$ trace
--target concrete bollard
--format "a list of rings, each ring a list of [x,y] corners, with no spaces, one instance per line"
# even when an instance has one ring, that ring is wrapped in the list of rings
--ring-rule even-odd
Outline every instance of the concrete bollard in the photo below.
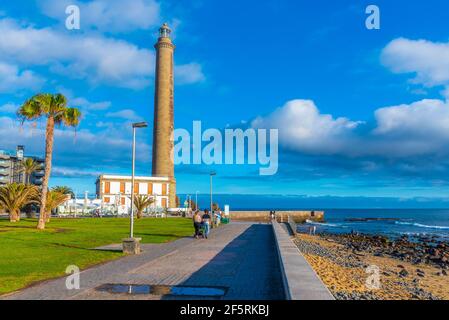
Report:
[[[123,245],[122,243],[123,249],[123,253],[127,254],[128,255],[137,255],[141,253],[140,243],[141,239],[142,238],[125,238],[127,239],[123,239]]]

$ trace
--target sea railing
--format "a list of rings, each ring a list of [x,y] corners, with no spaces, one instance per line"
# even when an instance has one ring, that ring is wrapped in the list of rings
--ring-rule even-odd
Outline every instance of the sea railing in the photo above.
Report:
[[[288,223],[293,233],[293,235],[296,235],[297,233],[297,225],[293,218],[289,215],[288,218]]]

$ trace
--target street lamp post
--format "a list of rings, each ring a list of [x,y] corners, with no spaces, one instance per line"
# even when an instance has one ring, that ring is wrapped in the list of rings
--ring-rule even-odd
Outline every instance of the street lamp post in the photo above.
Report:
[[[200,191],[196,191],[196,196],[195,200],[196,198],[195,204],[196,202],[196,211],[200,210],[199,209],[198,198],[198,192]]]
[[[84,203],[82,204],[84,205],[83,208],[83,214],[86,214],[88,203],[88,191],[85,191]]]
[[[140,122],[138,123],[134,123],[132,124],[133,132],[132,153],[132,174],[131,195],[131,203],[130,224],[130,239],[134,239],[134,194],[135,172],[135,167],[136,145],[136,129],[141,128],[145,128],[149,125],[145,122]]]
[[[213,192],[212,181],[212,177],[216,175],[216,172],[212,171],[210,174],[210,205],[211,215],[213,212]]]
[[[76,219],[77,215],[77,197],[75,192],[75,209],[74,216]]]

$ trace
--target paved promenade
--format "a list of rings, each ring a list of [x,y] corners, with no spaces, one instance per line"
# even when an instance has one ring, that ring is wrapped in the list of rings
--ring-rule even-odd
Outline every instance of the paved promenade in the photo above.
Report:
[[[229,299],[243,300],[247,299],[274,300],[284,299],[281,274],[271,224],[234,223],[214,230],[208,240],[184,239],[161,245],[144,245],[142,255],[126,257],[83,271],[80,275],[81,290],[67,290],[65,284],[66,278],[51,280],[3,297],[7,299],[165,299]],[[126,284],[160,286],[170,288],[171,286],[192,287],[202,291],[201,287],[223,288],[223,295],[185,296],[163,295],[163,291],[140,294],[114,293],[97,289],[108,284]]]

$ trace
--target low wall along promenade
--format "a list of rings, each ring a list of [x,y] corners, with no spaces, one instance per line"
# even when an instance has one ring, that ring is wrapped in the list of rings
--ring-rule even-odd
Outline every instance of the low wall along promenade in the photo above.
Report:
[[[294,243],[285,229],[279,223],[274,223],[272,224],[280,265],[284,289],[287,300],[335,300],[331,293],[318,276]]]
[[[324,211],[275,211],[276,220],[279,222],[287,222],[289,216],[297,223],[303,223],[307,220],[315,221],[320,222],[324,221]],[[231,211],[230,216],[231,220],[236,221],[247,221],[266,222],[270,221],[270,211]]]

